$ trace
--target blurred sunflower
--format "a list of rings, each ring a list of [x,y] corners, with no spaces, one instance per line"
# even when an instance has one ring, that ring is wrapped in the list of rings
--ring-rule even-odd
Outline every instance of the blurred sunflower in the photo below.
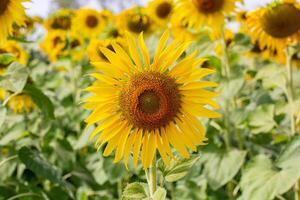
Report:
[[[68,45],[69,45],[67,50],[66,51],[67,56],[70,56],[71,60],[75,61],[79,61],[83,59],[85,55],[85,42],[83,36],[76,32],[71,32],[69,35],[68,41]]]
[[[237,11],[236,12],[236,21],[239,22],[240,25],[239,32],[245,33],[247,29],[246,26],[247,28],[246,24],[247,20],[247,15],[248,11],[244,10],[239,10]]]
[[[40,45],[41,49],[46,53],[49,59],[50,60],[54,62],[63,54],[63,52],[67,46],[67,41],[66,32],[61,30],[55,30],[57,31],[53,31],[49,32],[44,40]]]
[[[62,30],[66,31],[71,29],[72,27],[72,19],[74,15],[74,11],[67,9],[63,9],[59,10],[52,15],[44,22],[45,26],[45,27],[48,31],[57,30]]]
[[[111,40],[116,42],[122,46],[124,46],[126,42],[125,43],[124,34],[124,30],[123,30],[115,24],[114,23],[110,23],[103,29],[102,36],[105,40]]]
[[[35,107],[35,105],[30,96],[29,96],[25,94],[19,94],[17,95],[12,97],[8,102],[8,107],[16,113],[28,112],[32,111]]]
[[[158,25],[165,26],[170,20],[171,15],[175,4],[174,4],[173,0],[152,0],[148,5],[147,9],[151,17],[155,20]]]
[[[6,97],[6,91],[4,89],[0,88],[0,100],[4,100]]]
[[[101,13],[96,10],[92,9],[82,8],[83,9],[79,9],[76,13],[76,17],[74,19],[74,24],[76,24],[75,28],[74,26],[75,31],[76,31],[82,34],[86,37],[88,38],[97,37],[99,36],[102,30],[104,25],[104,21],[102,18]]]
[[[0,53],[8,53],[13,54],[18,62],[24,65],[27,63],[28,59],[28,55],[24,48],[18,43],[16,41],[12,40],[9,40],[2,45],[0,45]]]
[[[147,12],[145,8],[138,7],[134,7],[134,8],[127,10],[125,10],[118,15],[117,18],[117,24],[121,29],[126,30],[132,33],[137,34],[141,33],[142,32],[145,34],[149,34],[153,32],[155,27],[155,25],[154,21]]]
[[[235,3],[240,0],[177,0],[177,3],[175,9],[174,15],[178,21],[183,21],[188,24],[190,28],[200,29],[204,25],[208,26],[208,27],[212,28],[213,32],[220,32],[224,22],[225,15],[235,10]]]
[[[271,4],[266,7],[259,8],[251,12],[247,16],[247,25],[249,34],[253,41],[259,41],[260,47],[262,49],[266,47],[272,50],[277,50],[284,49],[290,44],[294,42],[299,41],[300,33],[300,15],[300,8],[299,4],[294,0],[284,0],[282,1],[277,1]]]
[[[1,0],[0,3],[0,29],[1,27],[0,36],[0,44],[6,41],[7,37],[12,34],[13,30],[13,24],[16,24],[20,26],[26,24],[24,23],[25,17],[25,11],[23,6],[22,3],[29,0]]]
[[[128,44],[129,54],[120,46],[116,42],[112,44],[113,50],[106,48],[100,48],[101,52],[107,57],[108,62],[92,62],[101,72],[92,75],[97,79],[92,86],[86,89],[94,95],[85,100],[85,108],[93,111],[86,120],[88,126],[99,123],[90,138],[97,138],[96,144],[100,149],[105,143],[104,157],[109,155],[116,149],[114,163],[123,159],[126,166],[132,149],[134,165],[136,166],[141,152],[140,158],[144,169],[151,165],[157,149],[166,165],[170,165],[170,158],[174,156],[171,150],[170,144],[185,158],[189,157],[188,148],[196,152],[197,146],[206,144],[205,129],[197,117],[218,118],[220,114],[208,109],[207,105],[218,108],[218,104],[213,99],[218,94],[203,88],[218,86],[213,82],[199,80],[215,71],[197,67],[205,60],[197,58],[197,51],[176,63],[189,44],[185,42],[173,41],[167,46],[169,35],[166,31],[162,36],[157,47],[152,64],[142,33],[138,37],[138,45],[132,34],[126,34],[126,39]]]
[[[171,21],[171,25],[170,27],[172,36],[177,40],[188,41],[195,41],[198,37],[199,39],[199,33],[196,32],[188,28],[188,25],[182,21],[179,21],[175,18],[177,17],[172,17],[170,23]]]

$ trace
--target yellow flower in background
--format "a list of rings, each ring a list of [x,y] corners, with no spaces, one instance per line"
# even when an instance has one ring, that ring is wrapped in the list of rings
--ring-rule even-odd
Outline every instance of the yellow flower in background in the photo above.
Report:
[[[44,23],[45,27],[48,31],[57,30],[62,30],[67,31],[71,29],[72,27],[72,18],[74,15],[74,11],[67,9],[63,9],[56,12],[47,19]]]
[[[0,88],[0,100],[4,100],[6,97],[6,91],[4,89]],[[0,75],[1,75],[1,74],[0,73]]]
[[[177,17],[172,17],[171,20],[171,26],[170,26],[172,37],[176,39],[176,40],[189,41],[193,41],[197,40],[198,37],[199,39],[199,33],[196,32],[188,28],[188,25],[182,21],[179,21],[175,18]]]
[[[125,46],[125,42],[126,43],[124,38],[124,30],[119,27],[115,24],[114,23],[110,23],[104,28],[102,33],[101,34],[102,38],[106,40],[111,40],[116,42],[122,46]]]
[[[244,10],[241,9],[241,10],[236,11],[236,15],[235,15],[237,23],[238,21],[240,26],[239,28],[239,32],[245,33],[247,29],[247,17],[248,11]]]
[[[141,33],[142,32],[145,34],[149,34],[153,32],[155,27],[155,25],[154,21],[148,13],[147,13],[145,8],[138,7],[134,7],[134,8],[127,10],[125,10],[118,15],[117,18],[117,24],[121,29],[126,30],[132,33],[137,34]]]
[[[30,97],[31,96],[29,96],[25,94],[19,94],[17,95],[12,97],[8,102],[8,107],[16,113],[29,112],[33,110],[36,107],[34,103]]]
[[[299,41],[300,35],[300,23],[298,23],[300,20],[300,12],[299,3],[293,0],[285,0],[287,1],[277,2],[266,7],[259,8],[251,12],[247,16],[247,22],[248,32],[253,41],[259,41],[260,47],[262,49],[266,47],[272,50],[281,50],[286,48],[290,44],[294,42]]]
[[[7,37],[13,33],[13,24],[16,24],[20,26],[26,24],[24,24],[25,16],[25,11],[22,3],[28,0],[1,0],[0,3],[0,44],[4,43],[6,41]]]
[[[8,53],[12,54],[16,57],[16,61],[17,61],[25,66],[28,60],[28,55],[24,48],[18,43],[16,41],[12,40],[8,40],[7,42],[2,45],[0,45],[0,53]]]
[[[73,23],[77,25],[73,29],[81,34],[83,34],[86,38],[90,38],[99,36],[102,30],[105,23],[101,15],[101,13],[96,10],[92,9],[82,8],[83,9],[79,9],[76,13],[76,17],[72,20],[74,20]]]
[[[85,49],[86,49],[85,45],[85,41],[82,35],[80,35],[80,33],[75,32],[71,32],[69,35],[68,41],[68,45],[69,45],[65,52],[66,56],[70,56],[71,60],[76,61],[80,61],[84,58],[85,54]]]
[[[171,15],[172,15],[175,4],[174,4],[173,0],[152,0],[148,5],[147,9],[151,17],[155,20],[158,25],[163,26],[160,28],[163,28],[169,23]]]
[[[230,13],[230,12],[234,11],[235,7],[235,3],[240,0],[177,0],[174,14],[178,21],[182,21],[188,24],[189,27],[194,28],[198,30],[204,26],[208,26],[215,32],[220,32],[222,27],[224,23],[225,15]]]
[[[149,168],[157,149],[166,165],[170,165],[170,158],[174,156],[170,146],[175,149],[185,158],[189,157],[189,149],[196,151],[198,145],[205,145],[207,141],[205,134],[205,128],[197,117],[214,118],[220,117],[219,113],[209,110],[207,106],[218,108],[218,104],[213,99],[218,94],[204,89],[208,87],[216,87],[217,83],[200,80],[208,75],[214,73],[214,70],[199,67],[205,60],[197,57],[197,52],[192,53],[178,62],[176,62],[189,45],[189,43],[175,40],[168,45],[169,33],[165,32],[160,39],[152,63],[142,34],[140,34],[137,41],[135,37],[128,33],[126,37],[129,54],[120,46],[116,42],[112,44],[113,50],[106,48],[99,48],[109,61],[92,63],[100,72],[92,75],[97,79],[91,87],[85,89],[94,94],[85,100],[85,108],[93,111],[86,120],[88,126],[96,123],[98,125],[90,136],[97,139],[96,145],[100,148],[105,144],[104,156],[108,156],[115,150],[115,163],[123,159],[127,167],[129,155],[132,150],[134,166],[136,166],[140,157],[143,167]]]
[[[40,45],[41,49],[46,53],[49,59],[49,60],[54,61],[58,61],[56,60],[60,57],[67,46],[67,41],[66,32],[61,30],[57,30],[55,31],[50,31],[47,35],[43,42]]]

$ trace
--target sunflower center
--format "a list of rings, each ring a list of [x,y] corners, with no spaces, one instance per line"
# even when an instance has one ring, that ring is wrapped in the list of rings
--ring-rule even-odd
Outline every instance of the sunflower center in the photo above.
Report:
[[[147,31],[150,26],[150,21],[148,16],[142,15],[136,15],[132,16],[130,20],[128,22],[128,26],[129,30],[136,33],[141,33],[139,32],[145,31],[143,32]]]
[[[87,15],[86,22],[87,26],[90,28],[95,28],[98,24],[99,23],[97,17],[93,16],[94,15],[89,15],[88,17]]]
[[[294,5],[290,4],[282,4],[266,11],[261,19],[262,26],[265,32],[273,37],[278,38],[283,38],[288,37],[294,34],[298,31],[300,30],[300,10],[295,7]]]
[[[225,0],[192,0],[194,4],[198,9],[200,12],[208,14],[209,13],[213,13],[218,11],[222,9],[224,1]]]
[[[119,35],[119,31],[115,28],[114,28],[110,30],[108,34],[110,36],[113,38],[117,38]]]
[[[159,96],[153,91],[151,90],[146,90],[138,97],[139,101],[138,107],[140,108],[142,112],[149,114],[151,114],[155,113],[159,110],[160,102]]]
[[[154,72],[144,72],[133,76],[128,83],[123,89],[121,93],[119,101],[121,110],[124,117],[127,120],[136,127],[151,130],[165,126],[176,117],[179,112],[181,105],[180,97],[178,88],[175,80],[166,75],[160,73]]]
[[[162,2],[164,3],[159,4],[156,10],[156,13],[159,18],[163,18],[163,19],[167,17],[168,17],[172,10],[172,6],[171,4],[167,2]]]
[[[73,49],[79,46],[80,46],[80,41],[76,39],[72,41],[70,45],[71,49]]]
[[[71,21],[70,17],[68,17],[64,16],[66,17],[61,17],[54,19],[54,20],[51,26],[53,29],[57,29],[68,30],[71,28]]]
[[[63,40],[58,36],[56,36],[53,40],[53,46],[55,47],[63,42]]]
[[[7,8],[10,1],[11,0],[1,0],[0,3],[0,15],[4,13]]]

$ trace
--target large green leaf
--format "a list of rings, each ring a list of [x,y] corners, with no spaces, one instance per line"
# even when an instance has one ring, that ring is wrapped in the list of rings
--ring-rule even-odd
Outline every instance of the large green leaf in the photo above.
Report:
[[[22,147],[18,152],[18,156],[20,160],[24,163],[27,168],[31,170],[39,176],[40,176],[49,180],[54,183],[57,183],[62,185],[66,184],[62,178],[60,171],[56,168],[50,163],[48,162],[43,158],[41,156],[38,151],[29,149],[28,147]]]
[[[252,133],[256,134],[261,133],[266,133],[270,131],[275,125],[276,127],[276,123],[274,119],[275,107],[275,106],[271,104],[269,105],[262,105],[258,107],[250,114],[249,119],[249,126],[251,127]]]
[[[184,159],[180,159],[175,162],[173,166],[172,166],[168,169],[166,169],[163,175],[164,175],[166,181],[169,182],[174,182],[179,180],[186,176],[189,171],[192,167],[199,159],[199,157],[190,157],[192,158]]]
[[[265,155],[259,155],[253,159],[253,161],[248,165],[243,174],[240,185],[242,190],[242,195],[238,198],[241,200],[267,200],[274,199],[278,195],[280,195],[286,192],[299,180],[300,176],[300,152],[300,136],[296,136],[290,143],[281,155],[276,162],[272,163],[272,161]]]
[[[12,63],[8,68],[5,74],[5,75],[0,77],[0,87],[13,92],[18,93],[22,91],[27,81],[28,75],[28,73],[27,68],[18,63],[14,62],[16,63]]]
[[[50,99],[40,90],[34,86],[30,84],[27,84],[24,89],[24,93],[28,94],[32,99],[34,102],[40,109],[46,118],[54,119],[54,107]]]
[[[217,190],[218,189],[230,181],[236,175],[243,164],[245,160],[246,153],[245,151],[237,150],[236,151],[235,149],[228,152],[208,152],[204,153],[200,160],[204,165],[204,170],[203,172],[210,186],[213,190]]]
[[[155,191],[155,192],[153,196],[153,200],[165,200],[166,198],[166,194],[167,194],[165,189],[160,187]]]

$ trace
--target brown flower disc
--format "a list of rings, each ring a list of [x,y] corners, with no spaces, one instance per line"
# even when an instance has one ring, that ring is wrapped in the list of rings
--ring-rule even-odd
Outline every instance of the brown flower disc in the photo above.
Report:
[[[300,10],[295,7],[294,5],[290,4],[281,4],[266,11],[261,19],[262,26],[265,32],[272,36],[276,38],[285,38],[290,36],[294,34],[298,31],[300,30]]]
[[[151,130],[162,127],[166,126],[169,122],[173,120],[179,112],[181,105],[180,97],[178,87],[175,80],[166,75],[160,73],[154,72],[144,72],[133,76],[128,83],[123,89],[120,95],[119,104],[120,102],[120,108],[123,115],[124,119],[128,120],[134,127]]]

